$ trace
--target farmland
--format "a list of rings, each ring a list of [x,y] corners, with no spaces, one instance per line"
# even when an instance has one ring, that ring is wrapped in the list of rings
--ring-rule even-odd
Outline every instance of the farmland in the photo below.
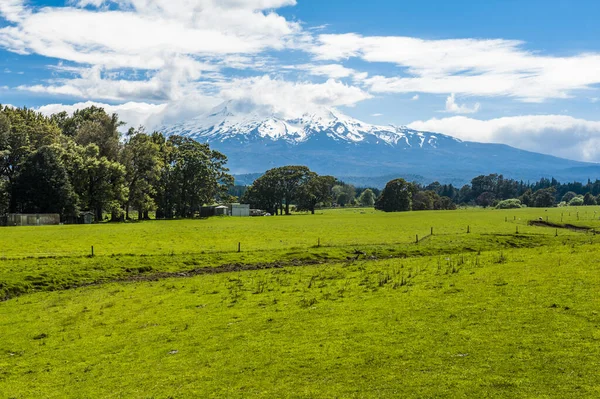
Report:
[[[327,210],[315,215],[243,219],[230,218],[73,226],[8,228],[0,230],[0,320],[0,398],[112,397],[116,398],[279,397],[599,397],[600,381],[596,371],[600,362],[600,261],[597,256],[599,239],[593,231],[528,225],[532,220],[600,229],[599,207],[499,210],[471,209],[452,211],[386,214],[366,209]]]

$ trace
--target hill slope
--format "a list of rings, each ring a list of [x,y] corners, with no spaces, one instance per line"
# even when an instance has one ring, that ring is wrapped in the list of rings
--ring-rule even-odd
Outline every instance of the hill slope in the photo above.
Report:
[[[537,180],[542,177],[553,177],[564,181],[593,179],[600,174],[600,165],[573,161],[517,149],[509,146],[462,141],[443,134],[417,131],[404,127],[371,125],[347,116],[333,109],[324,109],[292,119],[288,119],[245,110],[243,105],[232,102],[226,102],[205,115],[161,129],[168,135],[180,135],[190,137],[201,142],[206,142],[229,157],[229,165],[233,173],[240,174],[263,172],[274,167],[292,164],[307,165],[318,173],[335,175],[349,181],[393,175],[402,176],[418,176],[423,182],[438,181],[458,184],[463,183],[480,174],[499,173],[512,178],[526,180]]]

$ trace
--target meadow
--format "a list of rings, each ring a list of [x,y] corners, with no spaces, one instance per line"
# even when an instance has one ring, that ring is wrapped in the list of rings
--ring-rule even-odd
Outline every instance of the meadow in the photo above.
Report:
[[[0,229],[0,307],[0,398],[184,398],[195,397],[336,398],[355,397],[509,398],[600,397],[600,275],[599,240],[594,231],[528,225],[532,219],[599,229],[598,206],[575,209],[467,210],[386,214],[365,209],[329,210],[316,215],[260,218],[217,218],[197,220]]]

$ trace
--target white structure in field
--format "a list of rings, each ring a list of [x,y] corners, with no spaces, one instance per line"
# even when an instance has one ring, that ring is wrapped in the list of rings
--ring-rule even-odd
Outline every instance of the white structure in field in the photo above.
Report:
[[[250,215],[250,205],[246,204],[232,204],[231,207],[231,216],[238,217],[249,217]]]

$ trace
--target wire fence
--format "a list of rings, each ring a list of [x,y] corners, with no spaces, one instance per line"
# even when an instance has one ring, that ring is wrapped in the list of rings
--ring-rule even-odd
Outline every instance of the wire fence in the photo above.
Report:
[[[0,261],[35,259],[111,257],[155,257],[223,255],[266,252],[295,251],[324,251],[329,248],[354,250],[360,248],[372,248],[399,247],[410,248],[411,246],[443,244],[449,240],[464,239],[469,236],[490,237],[506,236],[523,237],[567,237],[566,232],[573,233],[569,236],[583,234],[596,236],[599,232],[595,229],[566,225],[560,226],[556,224],[543,225],[539,223],[551,223],[540,220],[528,221],[524,223],[506,218],[505,222],[514,224],[515,228],[513,232],[501,231],[492,232],[488,230],[480,232],[468,225],[449,233],[445,227],[440,234],[434,227],[418,232],[411,238],[409,233],[403,231],[405,239],[380,242],[353,241],[337,242],[331,239],[316,237],[313,244],[303,242],[293,242],[287,241],[280,246],[272,244],[264,245],[254,243],[250,244],[240,240],[221,245],[221,248],[209,247],[198,250],[190,249],[164,249],[159,251],[150,249],[133,251],[112,251],[108,248],[96,245],[90,245],[84,248],[50,251],[46,250],[32,251],[20,251],[14,254],[14,249],[10,251],[4,251],[0,247]],[[524,231],[527,226],[535,228],[535,231]]]

